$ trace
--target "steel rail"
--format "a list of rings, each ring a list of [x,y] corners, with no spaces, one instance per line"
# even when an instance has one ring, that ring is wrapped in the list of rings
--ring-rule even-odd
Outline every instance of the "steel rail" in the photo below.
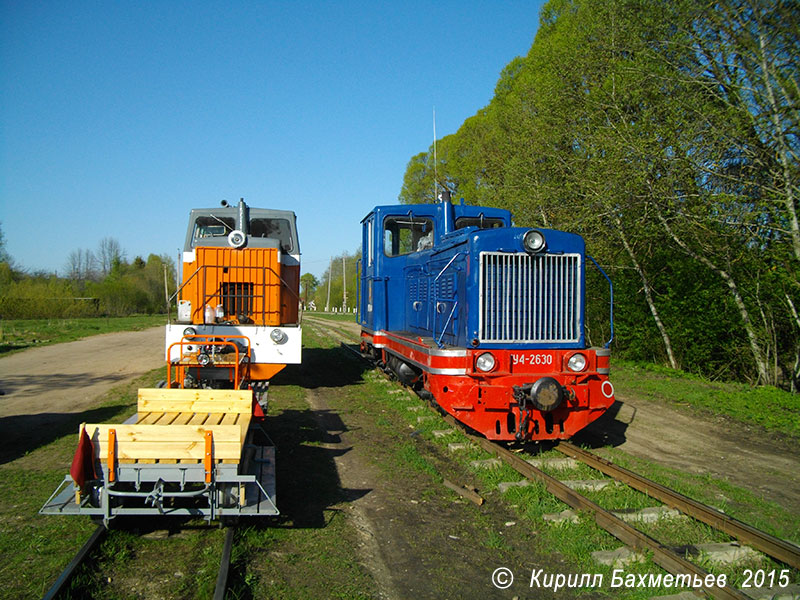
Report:
[[[234,537],[236,528],[234,527],[229,527],[226,532],[222,555],[220,563],[220,567],[217,578],[213,598],[215,600],[223,600],[227,589],[227,584],[230,567],[230,562]]]
[[[43,597],[43,600],[51,600],[57,597],[67,583],[69,582],[78,566],[83,562],[90,552],[103,538],[107,532],[106,527],[99,525],[76,554],[51,587]]]
[[[747,596],[738,590],[729,586],[722,587],[706,586],[707,571],[689,561],[655,539],[636,529],[596,503],[577,493],[563,483],[530,464],[512,452],[487,439],[464,432],[465,436],[485,450],[498,456],[526,478],[542,482],[550,493],[576,510],[591,512],[598,525],[635,551],[652,553],[652,561],[674,575],[691,574],[694,580],[704,583],[699,589],[717,600],[747,600]],[[447,415],[443,418],[455,426],[461,425],[453,418]]]
[[[555,449],[645,494],[670,506],[693,518],[703,522],[739,540],[790,566],[800,569],[800,548],[737,520],[715,509],[680,494],[662,485],[645,478],[568,442],[561,441],[556,445]]]

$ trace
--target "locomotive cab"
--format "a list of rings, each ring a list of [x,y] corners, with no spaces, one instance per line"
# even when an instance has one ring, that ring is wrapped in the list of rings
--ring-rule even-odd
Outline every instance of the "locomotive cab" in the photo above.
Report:
[[[484,207],[440,203],[433,205],[394,206],[378,206],[362,220],[362,246],[365,250],[362,262],[362,291],[359,309],[359,318],[362,326],[372,330],[403,330],[407,328],[429,331],[431,318],[427,285],[421,285],[415,280],[432,269],[431,260],[440,260],[455,248],[465,249],[470,235],[479,235],[485,230],[511,227],[511,213],[506,210]],[[395,301],[405,296],[405,305],[410,311],[399,311]],[[447,284],[438,281],[440,291],[443,286],[453,292],[452,282],[448,277]],[[440,301],[448,301],[451,294],[441,297]],[[440,303],[437,313],[443,313]],[[460,272],[457,266],[453,273]]]
[[[490,439],[519,440],[566,439],[601,415],[613,402],[613,387],[608,380],[609,352],[607,348],[587,348],[584,323],[586,249],[581,236],[555,230],[512,227],[510,211],[478,206],[452,205],[447,198],[436,205],[378,206],[363,219],[363,249],[359,322],[362,328],[362,348],[404,382],[434,399],[447,412]]]

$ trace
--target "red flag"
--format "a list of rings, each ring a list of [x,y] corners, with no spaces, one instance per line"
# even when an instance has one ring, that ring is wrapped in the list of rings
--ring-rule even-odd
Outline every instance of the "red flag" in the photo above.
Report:
[[[258,420],[263,420],[266,416],[264,412],[262,407],[258,401],[254,399],[253,406],[253,417]]]
[[[74,482],[82,489],[88,479],[96,479],[94,452],[93,444],[86,431],[83,426],[78,446],[70,470],[70,474]]]

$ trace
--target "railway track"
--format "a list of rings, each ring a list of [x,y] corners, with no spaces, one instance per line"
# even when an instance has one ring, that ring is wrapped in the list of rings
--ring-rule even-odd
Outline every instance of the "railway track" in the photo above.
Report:
[[[43,597],[43,600],[52,600],[58,597],[61,592],[66,589],[76,571],[85,560],[100,543],[104,539],[107,532],[106,528],[100,524],[89,537],[70,562]]]
[[[651,554],[653,561],[672,575],[690,574],[693,582],[703,582],[695,587],[711,597],[722,600],[744,600],[748,598],[742,591],[727,585],[719,585],[720,579],[686,558],[673,548],[668,547],[634,527],[612,512],[579,493],[562,481],[551,476],[529,463],[525,459],[494,442],[464,432],[468,439],[485,450],[494,454],[526,478],[544,483],[548,491],[572,508],[592,515],[597,525],[614,536],[635,552]],[[688,516],[701,521],[735,538],[740,542],[752,546],[773,558],[795,569],[800,565],[800,548],[740,522],[712,508],[684,496],[672,490],[616,465],[594,454],[568,443],[560,442],[555,448],[570,457],[599,470],[613,479],[639,490]],[[445,415],[445,420],[452,425],[459,425],[455,419]]]
[[[99,525],[72,559],[43,597],[43,600],[54,600],[60,597],[69,587],[70,582],[75,575],[79,571],[79,567],[89,559],[109,532],[104,526]],[[213,600],[223,600],[228,587],[228,581],[233,544],[237,527],[229,526],[226,530],[222,554],[213,596]]]
[[[634,527],[612,511],[602,507],[563,482],[529,463],[523,456],[485,438],[473,435],[449,415],[444,415],[428,402],[429,407],[442,417],[447,423],[460,429],[470,442],[499,458],[527,479],[543,483],[549,493],[576,510],[592,516],[597,525],[621,541],[635,553],[649,554],[655,563],[674,576],[689,576],[695,590],[716,599],[741,600],[750,598],[740,590],[727,585],[727,579],[721,580],[685,557],[691,553],[692,547],[671,548]],[[737,520],[713,508],[691,499],[667,487],[652,481],[568,442],[560,442],[554,446],[561,453],[602,473],[613,480],[645,494],[671,508],[728,535],[741,544],[749,546],[794,569],[800,569],[800,547],[777,538]],[[780,572],[776,588],[785,588],[789,582],[789,569]],[[328,336],[342,333],[341,329],[321,325],[313,321]],[[342,342],[342,347],[366,360],[356,346]]]

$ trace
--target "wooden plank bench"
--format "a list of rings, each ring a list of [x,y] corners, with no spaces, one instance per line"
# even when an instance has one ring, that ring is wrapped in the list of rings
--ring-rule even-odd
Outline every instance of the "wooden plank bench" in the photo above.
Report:
[[[136,424],[82,424],[93,444],[95,456],[106,466],[115,463],[167,464],[182,463],[239,463],[252,414],[252,391],[244,390],[144,389],[140,389],[138,395],[138,411]]]

